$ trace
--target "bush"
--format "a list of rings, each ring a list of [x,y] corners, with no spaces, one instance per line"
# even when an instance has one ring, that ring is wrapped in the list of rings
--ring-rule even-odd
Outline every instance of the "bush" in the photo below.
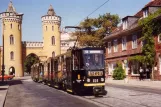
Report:
[[[114,80],[122,80],[126,77],[125,70],[123,69],[121,64],[119,63],[118,62],[117,66],[113,72],[112,78],[113,76]]]

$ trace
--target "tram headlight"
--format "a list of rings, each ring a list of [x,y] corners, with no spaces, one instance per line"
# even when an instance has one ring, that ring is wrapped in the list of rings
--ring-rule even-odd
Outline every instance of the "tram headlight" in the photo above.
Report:
[[[90,82],[90,80],[91,79],[87,78],[87,82]]]
[[[104,80],[104,78],[101,78],[102,83]]]

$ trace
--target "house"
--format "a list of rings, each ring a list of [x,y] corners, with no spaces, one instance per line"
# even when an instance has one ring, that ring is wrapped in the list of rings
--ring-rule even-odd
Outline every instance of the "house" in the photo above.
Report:
[[[142,55],[142,49],[143,45],[145,45],[143,41],[142,42],[140,38],[144,35],[142,35],[142,26],[141,26],[137,23],[144,18],[148,17],[149,14],[152,14],[161,8],[161,0],[153,0],[146,5],[138,12],[133,16],[127,16],[122,19],[122,23],[121,26],[116,29],[109,35],[104,38],[104,42],[105,41],[107,46],[106,51],[106,63],[108,71],[108,77],[111,77],[116,66],[117,62],[121,62],[124,69],[125,69],[126,75],[126,76],[132,78],[130,79],[135,79],[139,77],[139,70],[140,66],[143,66],[144,68],[148,67],[144,65],[137,61],[129,61],[129,58],[133,56],[140,55]],[[144,76],[148,79],[152,78],[152,77],[157,80],[161,80],[161,38],[158,33],[157,35],[153,35],[155,43],[155,49],[156,53],[155,62],[155,68],[153,72],[148,72],[150,73],[145,72]],[[159,17],[153,19],[158,21],[158,23],[161,23],[161,15],[157,16]]]

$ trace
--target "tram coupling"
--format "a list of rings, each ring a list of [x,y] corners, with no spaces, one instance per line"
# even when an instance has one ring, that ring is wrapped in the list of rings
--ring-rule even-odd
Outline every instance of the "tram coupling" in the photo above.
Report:
[[[104,95],[108,94],[107,93],[107,91],[102,87],[96,86],[98,87],[93,87],[93,92],[95,96]]]

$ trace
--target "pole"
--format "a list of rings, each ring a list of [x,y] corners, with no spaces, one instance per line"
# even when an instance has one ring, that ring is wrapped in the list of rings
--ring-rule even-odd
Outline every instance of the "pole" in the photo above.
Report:
[[[2,19],[3,23],[3,28],[2,29],[3,35],[2,33],[3,43],[3,51],[2,64],[2,83],[4,83],[4,75],[5,71],[4,60],[4,21]]]

